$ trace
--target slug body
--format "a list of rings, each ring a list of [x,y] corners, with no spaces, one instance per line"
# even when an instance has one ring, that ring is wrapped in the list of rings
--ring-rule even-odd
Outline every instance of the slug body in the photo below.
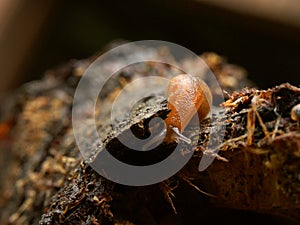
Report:
[[[212,96],[211,92],[205,82],[199,78],[186,74],[181,74],[171,79],[168,85],[166,90],[168,97],[168,108],[170,112],[165,120],[167,128],[165,142],[171,142],[181,140],[185,141],[189,143],[191,141],[181,134],[185,128],[197,112],[198,114],[199,121],[203,120],[207,115],[209,113],[212,102]]]

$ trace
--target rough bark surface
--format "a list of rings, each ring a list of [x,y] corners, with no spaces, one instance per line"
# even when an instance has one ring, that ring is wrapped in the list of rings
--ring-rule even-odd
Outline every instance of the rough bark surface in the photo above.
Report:
[[[8,101],[11,106],[3,112],[3,121],[0,126],[1,154],[3,172],[1,176],[1,224],[183,224],[197,224],[201,222],[222,222],[226,224],[251,224],[258,221],[276,224],[297,224],[300,218],[300,184],[299,180],[300,134],[299,122],[290,119],[290,113],[293,106],[300,103],[300,89],[287,83],[267,90],[252,89],[253,84],[246,78],[246,73],[242,68],[229,64],[221,57],[212,53],[206,53],[201,56],[215,74],[220,84],[228,93],[224,93],[226,101],[219,112],[213,116],[214,120],[205,120],[201,122],[201,129],[192,126],[189,135],[197,146],[192,159],[178,174],[162,183],[144,187],[129,187],[115,184],[98,175],[92,168],[83,161],[74,139],[71,121],[73,94],[80,78],[93,59],[74,60],[60,68],[46,72],[43,79],[26,84]],[[147,134],[147,122],[156,115],[164,119],[169,113],[166,106],[167,99],[163,97],[155,97],[141,101],[130,115],[122,114],[127,102],[120,106],[120,119],[112,122],[115,130],[111,131],[110,121],[106,119],[110,112],[108,107],[125,84],[130,82],[131,78],[145,74],[159,74],[165,78],[180,72],[166,65],[155,65],[149,63],[142,66],[138,65],[128,68],[107,85],[98,103],[102,118],[98,125],[100,137],[104,140],[104,146],[115,156],[122,160],[135,164],[161,160],[172,151],[175,143],[164,143],[156,148],[154,154],[142,156],[133,154],[118,141],[117,136],[126,134],[129,128],[140,137]],[[218,157],[206,171],[199,173],[198,167],[201,157]],[[216,149],[207,149],[209,139],[218,138],[219,129],[225,129],[224,139]],[[163,57],[173,61],[173,57],[164,50],[155,52],[157,59]],[[182,66],[197,69],[197,62],[187,59],[182,62]],[[216,196],[212,197],[200,193],[200,189]],[[221,96],[211,87],[214,97]],[[95,141],[91,138],[87,144],[93,146]],[[102,149],[95,148],[95,154]]]

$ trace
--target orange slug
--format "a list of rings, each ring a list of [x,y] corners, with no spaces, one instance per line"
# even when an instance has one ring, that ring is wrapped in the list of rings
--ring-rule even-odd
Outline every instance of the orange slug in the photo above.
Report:
[[[199,121],[203,120],[207,116],[210,111],[211,106],[212,102],[212,96],[211,92],[209,88],[204,81],[197,77],[192,76],[188,74],[180,74],[170,80],[167,87],[166,92],[168,96],[168,104],[167,106],[170,111],[165,121],[166,128],[157,136],[152,139],[146,144],[143,146],[143,150],[151,149],[154,144],[162,141],[162,139],[165,135],[164,142],[179,142],[179,140],[189,143],[191,143],[190,139],[181,134],[194,116],[198,113],[198,117]]]
[[[212,95],[210,90],[206,83],[199,78],[192,76],[188,74],[180,74],[170,80],[166,90],[168,97],[168,109],[171,111],[165,121],[167,128],[165,141],[168,142],[178,141],[178,139],[190,143],[190,140],[181,134],[184,130],[195,114],[198,113],[199,121],[203,120],[207,115],[209,113],[212,102]]]

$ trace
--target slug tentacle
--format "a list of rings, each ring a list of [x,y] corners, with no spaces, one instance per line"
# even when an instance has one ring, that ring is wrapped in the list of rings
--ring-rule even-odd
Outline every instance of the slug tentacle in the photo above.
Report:
[[[191,143],[191,139],[188,138],[181,134],[178,128],[176,127],[170,127],[169,129],[173,130],[172,131],[172,135],[171,133],[172,137],[170,138],[178,142],[180,140],[185,142],[189,144]]]

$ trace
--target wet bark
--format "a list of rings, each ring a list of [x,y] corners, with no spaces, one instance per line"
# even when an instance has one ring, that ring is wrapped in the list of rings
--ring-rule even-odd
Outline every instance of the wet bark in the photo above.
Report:
[[[1,185],[1,224],[184,224],[207,222],[220,222],[238,225],[242,219],[246,225],[257,221],[271,222],[275,224],[296,224],[300,217],[300,191],[299,173],[300,141],[299,122],[290,119],[290,113],[293,106],[300,103],[300,89],[287,84],[265,90],[252,89],[253,85],[246,77],[246,73],[242,68],[229,64],[221,57],[212,53],[206,53],[201,56],[213,71],[224,90],[224,102],[213,118],[201,121],[201,129],[191,126],[188,133],[195,147],[193,157],[181,171],[166,181],[161,183],[143,187],[132,187],[116,184],[102,177],[83,161],[74,139],[71,120],[73,96],[79,80],[94,57],[84,60],[73,60],[59,68],[46,72],[43,79],[26,84],[9,99],[10,108],[3,111],[3,121],[0,128],[2,155],[10,155],[11,160],[2,160],[3,169]],[[154,153],[142,156],[132,152],[120,143],[117,137],[125,134],[129,129],[141,137],[149,135],[148,124],[149,120],[154,117],[166,118],[169,112],[166,105],[167,100],[163,97],[154,97],[141,101],[131,114],[122,114],[127,102],[119,106],[120,118],[113,122],[114,131],[111,130],[108,107],[125,84],[130,82],[132,77],[141,76],[146,73],[159,74],[166,77],[179,73],[167,65],[154,65],[150,63],[142,66],[137,65],[122,72],[107,85],[98,103],[102,116],[98,126],[100,136],[104,141],[104,147],[119,159],[134,164],[147,164],[161,160],[171,152],[177,144],[171,143],[164,143],[156,148]],[[204,157],[217,157],[203,173],[198,171],[199,162]],[[197,69],[197,62],[187,59],[182,62],[182,66]],[[174,60],[169,53],[156,52],[157,59],[162,57]],[[221,143],[214,149],[208,148],[208,142],[215,138],[215,143]],[[226,130],[222,140],[218,140],[218,132],[222,129]],[[91,146],[95,145],[95,140],[92,138],[86,142]],[[200,192],[200,189],[216,197],[211,197]],[[214,97],[221,96],[212,88]],[[101,151],[101,147],[96,147],[95,154]]]

